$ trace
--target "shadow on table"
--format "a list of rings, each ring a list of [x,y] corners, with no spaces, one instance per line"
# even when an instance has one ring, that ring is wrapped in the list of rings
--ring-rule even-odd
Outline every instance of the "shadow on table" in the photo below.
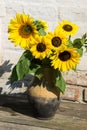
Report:
[[[31,106],[30,107],[28,103],[16,104],[11,104],[13,103],[9,104],[4,104],[3,106],[6,108],[10,108],[10,111],[13,116],[14,116],[18,113],[22,114],[27,116],[34,117],[34,116]],[[16,114],[16,112],[17,112],[17,113]]]
[[[34,117],[33,110],[29,104],[29,102],[26,96],[24,97],[26,98],[22,97],[17,97],[11,96],[13,97],[5,95],[0,95],[0,103],[3,103],[1,104],[0,105],[3,106],[2,110],[4,107],[4,110],[9,112],[13,115],[11,116],[15,116],[18,112],[19,113],[32,117]]]

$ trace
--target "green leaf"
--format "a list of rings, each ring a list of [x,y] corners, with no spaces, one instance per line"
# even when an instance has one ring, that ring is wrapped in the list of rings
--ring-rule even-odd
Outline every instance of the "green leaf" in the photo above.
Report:
[[[86,34],[87,36],[86,32],[82,37],[82,39],[86,39]]]
[[[83,54],[83,48],[79,48],[81,49],[77,49],[77,51],[80,55],[81,57]]]
[[[25,50],[19,59],[19,61],[17,62],[19,62],[24,59],[27,58],[27,59],[32,60],[33,58],[33,57],[30,51],[28,50],[26,50],[26,52]]]
[[[35,75],[37,78],[41,79],[43,75],[42,72],[42,68],[41,67],[37,69]]]
[[[42,29],[41,29],[38,31],[40,36],[45,36],[46,34],[46,32]]]
[[[73,44],[71,40],[71,36],[69,36],[68,43],[68,47],[72,47],[72,43]]]
[[[44,28],[44,26],[41,21],[36,20],[35,22],[34,20],[34,25],[36,26],[37,30],[38,31],[43,30],[45,33]]]
[[[11,84],[16,81],[18,80],[18,78],[16,70],[16,64],[12,70],[12,72],[10,78]]]
[[[59,70],[57,73],[56,81],[56,85],[60,90],[63,94],[65,92],[66,84],[66,83],[63,77],[62,76],[61,72]]]
[[[28,50],[26,50],[22,55],[19,60],[17,64],[16,65],[16,71],[18,79],[19,80],[23,79],[24,76],[28,74],[29,70],[29,67],[31,63],[31,61],[33,58],[31,52]]]
[[[19,80],[23,79],[23,78],[27,73],[28,75],[29,70],[30,60],[26,59],[28,58],[23,58],[23,60],[21,60],[17,63],[16,68],[18,79]]]
[[[80,38],[78,38],[74,40],[73,43],[73,47],[80,49],[83,45]]]
[[[33,59],[31,62],[30,66],[29,67],[29,74],[32,74],[39,78],[41,78],[42,74],[42,61],[38,59]]]
[[[26,50],[19,59],[18,63],[15,65],[12,71],[11,78],[10,76],[11,80],[11,84],[12,83],[19,80],[23,79],[24,76],[29,73],[29,67],[31,63],[32,58],[33,59],[32,55],[30,51]]]

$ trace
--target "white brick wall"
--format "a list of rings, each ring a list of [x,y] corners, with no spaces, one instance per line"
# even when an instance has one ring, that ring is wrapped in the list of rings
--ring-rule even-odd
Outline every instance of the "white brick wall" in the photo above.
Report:
[[[23,50],[18,47],[14,47],[13,43],[11,43],[8,39],[8,32],[7,34],[8,27],[8,23],[10,20],[10,19],[14,17],[16,13],[22,13],[24,10],[24,12],[29,14],[35,18],[37,19],[39,18],[48,21],[49,25],[49,29],[52,30],[53,30],[59,20],[66,19],[71,21],[79,25],[80,27],[80,29],[77,35],[75,36],[80,36],[87,31],[87,0],[78,0],[80,1],[74,0],[0,0],[0,36],[0,61],[10,60],[11,63],[16,63],[21,54]],[[81,70],[87,70],[87,55],[85,55],[82,59],[82,60],[79,66],[77,67]]]

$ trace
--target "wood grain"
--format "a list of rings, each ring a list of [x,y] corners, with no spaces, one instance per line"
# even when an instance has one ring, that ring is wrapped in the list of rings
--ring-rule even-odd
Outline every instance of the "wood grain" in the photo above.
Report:
[[[19,130],[17,129],[26,130],[87,130],[87,106],[86,104],[82,104],[67,102],[61,102],[60,108],[57,112],[53,119],[47,120],[41,120],[34,118],[31,108],[27,102],[23,103],[25,102],[18,103],[20,102],[14,103],[15,102],[11,103],[13,102],[5,104],[2,106],[0,106],[0,130]]]

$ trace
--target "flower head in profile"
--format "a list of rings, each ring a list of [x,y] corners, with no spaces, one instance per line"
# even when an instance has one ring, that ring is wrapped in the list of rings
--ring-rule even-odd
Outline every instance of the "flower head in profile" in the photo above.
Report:
[[[48,23],[46,21],[42,20],[38,20],[34,21],[35,26],[36,24],[37,30],[38,32],[41,28],[42,29],[46,31],[48,28]]]
[[[22,14],[16,14],[16,17],[12,19],[11,20],[8,27],[9,36],[8,39],[10,39],[13,43],[14,41],[14,44],[15,46],[20,45],[21,48],[26,48],[28,43],[28,46],[31,39],[32,40],[38,32],[36,29],[36,27],[33,22],[34,22],[34,19],[32,18],[28,15],[25,15],[24,13]]]
[[[49,41],[51,45],[53,50],[57,50],[62,49],[62,48],[67,46],[68,42],[68,40],[66,36],[62,33],[57,31],[54,31],[54,33],[50,32],[46,35],[48,36],[46,36]]]
[[[32,53],[32,54],[36,59],[40,59],[40,60],[44,59],[44,58],[49,56],[51,53],[51,48],[50,43],[46,40],[45,36],[37,36],[34,41],[33,39],[31,42],[31,46],[30,50]]]
[[[59,69],[61,71],[67,71],[73,69],[75,69],[77,64],[79,63],[80,57],[79,53],[77,52],[76,48],[67,48],[62,50],[61,50],[55,53],[51,58],[52,62],[51,60],[52,65],[55,69]]]
[[[69,36],[69,35],[72,36],[75,34],[76,34],[77,30],[78,32],[79,27],[75,24],[66,20],[62,20],[64,21],[59,22],[59,24],[56,28],[56,30],[58,30],[62,32],[66,35]]]

